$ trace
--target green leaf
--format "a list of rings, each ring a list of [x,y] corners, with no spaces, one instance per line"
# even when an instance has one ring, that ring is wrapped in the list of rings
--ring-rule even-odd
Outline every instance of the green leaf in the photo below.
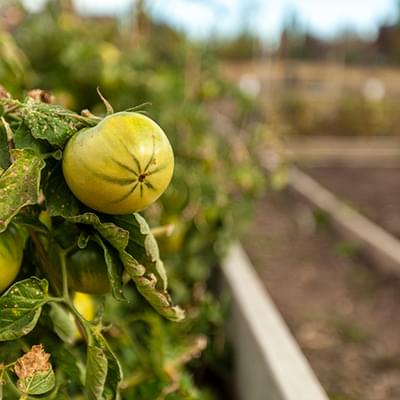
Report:
[[[64,342],[72,344],[75,340],[77,328],[75,323],[70,313],[63,307],[59,304],[53,302],[49,304],[50,308],[49,315],[52,321],[54,329],[56,333]]]
[[[114,248],[109,248],[97,234],[94,239],[103,249],[104,253],[104,257],[107,267],[107,272],[111,287],[114,298],[121,301],[126,300],[123,294],[122,281],[122,269],[123,267],[117,253]]]
[[[105,384],[103,396],[104,396],[105,400],[116,400],[120,399],[118,388],[119,384],[122,380],[122,369],[115,355],[110,351],[106,352],[108,363],[108,371],[107,378]]]
[[[45,190],[48,211],[51,216],[60,216],[73,223],[92,225],[102,237],[118,251],[121,262],[128,274],[135,283],[138,290],[159,313],[170,320],[177,321],[184,319],[184,313],[182,309],[173,305],[167,290],[167,276],[162,262],[159,255],[158,245],[146,221],[138,213],[124,216],[100,216],[106,221],[102,221],[98,215],[92,212],[80,213],[84,208],[79,201],[75,198],[66,185],[61,169],[56,169],[51,175]],[[116,274],[116,268],[112,265],[114,261],[105,253],[106,263],[108,259],[108,272],[114,295],[117,299],[121,297],[120,286],[120,274]]]
[[[160,314],[169,319],[174,321],[178,321],[184,319],[184,311],[179,307],[173,306],[172,301],[166,289],[167,285],[166,275],[163,264],[159,257],[158,246],[145,220],[138,214],[115,217],[104,217],[116,222],[102,222],[96,214],[88,212],[84,214],[65,218],[71,222],[92,225],[106,241],[112,245],[118,252],[126,271],[135,283],[138,290],[146,299]]]
[[[115,216],[111,219],[129,232],[129,239],[127,247],[120,255],[122,261],[128,274],[135,283],[138,290],[155,309],[163,316],[173,321],[181,321],[184,317],[184,312],[179,306],[173,306],[172,301],[167,291],[167,278],[163,263],[160,258],[157,243],[146,221],[137,212],[136,214],[125,216]],[[144,273],[141,271],[145,269]]]
[[[0,125],[0,168],[4,170],[7,169],[10,164],[7,133],[3,125]]]
[[[40,316],[43,305],[49,300],[48,295],[48,284],[45,279],[41,280],[33,277],[16,283],[7,290],[0,298],[0,341],[14,340],[27,334],[33,330]]]
[[[129,240],[127,248],[129,253],[135,255],[135,258],[143,265],[145,265],[150,272],[156,275],[157,279],[158,287],[165,291],[168,285],[167,276],[163,263],[160,258],[157,242],[152,233],[151,230],[146,221],[140,214],[136,213],[129,216],[117,216],[113,217],[113,221],[119,226],[129,231]]]
[[[88,345],[87,359],[87,363],[86,367],[87,369],[86,376],[85,393],[87,398],[91,400],[101,399],[103,398],[102,393],[103,395],[104,386],[107,378],[108,362],[107,357],[103,348],[98,346],[96,343],[93,343]]]
[[[44,192],[46,200],[46,205],[50,216],[61,216],[65,217],[78,215],[80,211],[80,203],[68,188],[62,172],[61,165],[53,170],[48,180],[44,189]]]
[[[117,359],[113,353],[104,337],[98,332],[96,327],[93,327],[90,333],[87,359],[86,392],[87,398],[95,400],[96,399],[102,399],[111,400],[119,398],[118,390],[118,386],[122,379],[122,369]]]
[[[16,131],[15,130],[14,137],[15,147],[20,149],[24,148],[33,150],[37,154],[45,153],[51,150],[46,142],[35,139],[32,135],[30,130],[26,124],[21,123]]]
[[[33,216],[22,214],[17,214],[13,219],[13,223],[18,224],[16,225],[24,226],[34,231],[39,232],[44,234],[48,234],[48,228],[41,222],[40,222],[38,218]]]
[[[46,140],[51,144],[62,148],[68,139],[81,128],[84,127],[80,116],[57,105],[28,101],[25,106],[23,116],[24,122],[30,130],[33,137],[37,139],[42,139]]]
[[[45,162],[35,154],[32,150],[24,149],[13,149],[11,154],[15,161],[11,165],[0,177],[0,232],[4,231],[11,220],[23,207],[38,203],[41,170],[45,167]]]
[[[23,393],[30,395],[41,395],[47,393],[53,389],[54,389],[56,381],[54,372],[52,368],[49,368],[49,370],[41,372],[37,372],[32,375],[26,377],[17,381],[17,386],[19,390]]]

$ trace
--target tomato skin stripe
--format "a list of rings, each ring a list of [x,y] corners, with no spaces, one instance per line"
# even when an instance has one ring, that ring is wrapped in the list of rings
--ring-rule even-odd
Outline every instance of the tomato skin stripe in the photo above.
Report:
[[[145,186],[149,189],[153,191],[157,191],[156,187],[151,184],[150,182],[146,181],[143,182]]]
[[[131,173],[135,175],[135,177],[138,177],[138,173],[127,165],[112,157],[109,159],[115,164]]]
[[[149,176],[161,171],[162,170],[166,168],[168,166],[165,164],[163,165],[161,165],[150,171],[146,172],[146,176]]]
[[[142,173],[142,169],[139,161],[137,158],[126,145],[122,140],[120,140],[120,144],[124,147],[124,149],[133,159],[137,167],[137,175],[139,175]]]
[[[97,178],[101,179],[107,182],[115,183],[115,184],[123,186],[131,184],[135,182],[136,181],[136,177],[132,178],[121,178],[110,176],[106,174],[99,172],[95,171],[91,168],[89,167],[85,161],[81,159],[81,163],[82,163],[84,168],[86,169],[93,175]]]
[[[155,138],[153,134],[152,137],[152,154],[149,161],[148,162],[145,167],[144,172],[147,172],[148,169],[155,158]]]
[[[134,182],[136,178],[135,179],[129,178],[116,178],[115,176],[111,176],[97,172],[89,171],[97,178],[99,178],[107,182],[115,183],[116,185],[125,186],[130,184]]]
[[[125,194],[121,197],[111,202],[111,204],[115,204],[121,202],[130,196],[135,190],[139,184],[139,182],[136,182],[130,190]]]
[[[108,182],[114,183],[118,185],[125,186],[133,183],[136,179],[137,178],[131,179],[133,178],[119,178],[107,175],[102,173],[96,172],[92,170],[89,169],[90,173],[92,173],[95,177],[99,178]]]

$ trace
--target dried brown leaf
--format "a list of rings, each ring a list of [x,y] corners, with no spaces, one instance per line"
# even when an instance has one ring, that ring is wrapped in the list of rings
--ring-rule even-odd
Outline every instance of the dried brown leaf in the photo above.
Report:
[[[24,379],[35,374],[39,372],[44,372],[48,371],[51,367],[49,360],[50,354],[44,351],[43,345],[40,344],[32,346],[31,350],[17,360],[14,370],[19,379]]]

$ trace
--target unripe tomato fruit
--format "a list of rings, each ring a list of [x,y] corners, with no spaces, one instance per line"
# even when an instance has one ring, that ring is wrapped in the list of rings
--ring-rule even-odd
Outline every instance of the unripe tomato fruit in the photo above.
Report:
[[[91,295],[84,293],[79,292],[75,292],[73,296],[73,304],[76,309],[85,319],[89,321],[95,318],[95,300]],[[78,328],[74,316],[70,312],[69,316],[73,327],[73,330],[71,340],[73,343],[83,338]]]
[[[92,320],[95,316],[95,304],[94,300],[92,296],[88,294],[80,292],[75,292],[73,298],[73,303],[78,312],[87,320]]]
[[[26,236],[23,229],[11,223],[4,232],[0,233],[0,293],[4,291],[15,279],[21,267]]]
[[[160,127],[148,117],[138,113],[120,112],[104,118],[97,126],[79,131],[68,141],[63,154],[63,173],[68,186],[74,195],[84,204],[100,212],[111,214],[127,214],[144,209],[156,200],[166,189],[172,177],[174,165],[173,151],[167,137]]]
[[[173,216],[169,216],[163,220],[163,223],[168,224],[172,224],[174,228],[172,232],[169,236],[164,236],[158,239],[158,243],[163,255],[164,252],[168,254],[178,253],[182,249],[187,231],[187,227],[185,222],[182,217],[171,215]]]
[[[107,293],[111,290],[108,278],[106,261],[104,259],[104,254],[102,248],[94,242],[89,242],[86,248],[78,250],[69,254],[66,259],[66,263],[68,276],[68,284],[70,289],[80,292],[94,294],[103,294]]]

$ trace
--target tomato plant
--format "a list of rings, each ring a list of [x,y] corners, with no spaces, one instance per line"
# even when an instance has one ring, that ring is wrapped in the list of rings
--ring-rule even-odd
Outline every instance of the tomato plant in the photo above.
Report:
[[[248,101],[243,102],[232,85],[219,76],[213,57],[200,46],[194,46],[181,34],[159,22],[154,23],[144,10],[135,14],[139,21],[123,31],[112,18],[105,23],[78,15],[64,2],[53,0],[41,12],[24,16],[13,28],[13,39],[28,57],[17,86],[0,67],[0,79],[16,93],[36,85],[50,88],[60,106],[48,104],[52,97],[39,91],[19,102],[0,89],[0,191],[0,232],[14,222],[24,226],[28,234],[19,280],[0,297],[0,365],[0,380],[5,382],[4,397],[11,400],[20,398],[18,379],[12,365],[29,347],[42,343],[54,368],[36,372],[35,377],[51,382],[55,373],[57,385],[44,396],[50,398],[133,399],[187,399],[200,400],[233,397],[229,395],[214,395],[192,378],[228,370],[220,356],[225,317],[223,305],[208,287],[213,271],[232,239],[246,222],[259,185],[250,166],[256,166],[256,157],[247,148],[256,122]],[[160,127],[131,106],[145,100],[153,104],[148,110],[168,135],[176,158],[170,164],[165,140],[156,141]],[[225,129],[230,124],[210,124],[220,101],[233,111],[234,129]],[[95,92],[99,85],[115,108],[124,112],[99,117],[103,105]],[[94,246],[97,262],[71,269],[71,258],[92,251]],[[99,295],[75,294],[74,289],[84,282],[98,292],[98,281],[107,293]],[[168,188],[151,207],[144,208],[157,198],[174,167],[174,175]],[[182,310],[173,305],[171,298],[191,311],[182,323],[170,323],[184,318]],[[164,175],[152,165],[165,157]],[[204,356],[187,368],[185,364],[203,352]],[[143,139],[143,153],[135,144],[134,137]],[[90,109],[79,114],[63,108]],[[83,159],[78,143],[86,145]],[[66,145],[72,149],[68,164]],[[29,354],[39,356],[36,347]],[[68,187],[68,171],[73,179]],[[224,125],[223,133],[214,129]],[[122,134],[127,142],[117,140]],[[109,129],[108,122],[117,127]]]
[[[158,125],[149,118],[139,113],[120,112],[107,117],[94,127],[82,130],[75,134],[69,141],[64,151],[63,162],[63,171],[68,186],[78,199],[90,207],[98,211],[111,214],[128,214],[145,208],[152,203],[164,192],[172,177],[174,161],[172,148],[165,134]]]
[[[64,387],[64,395],[82,392],[88,398],[117,398],[123,374],[119,361],[110,348],[103,330],[102,313],[94,321],[94,303],[85,293],[102,294],[110,292],[117,301],[126,302],[123,286],[129,287],[129,282],[133,283],[138,293],[165,318],[175,321],[183,320],[184,312],[173,304],[167,289],[166,273],[158,251],[157,243],[145,219],[137,213],[119,216],[99,214],[89,204],[83,205],[69,190],[62,171],[62,164],[67,175],[80,173],[74,163],[77,150],[74,143],[79,143],[85,155],[102,147],[106,154],[94,153],[94,164],[87,167],[92,174],[102,154],[103,164],[114,148],[117,171],[131,174],[130,179],[135,176],[133,168],[142,168],[135,178],[143,187],[138,192],[140,196],[128,201],[128,205],[121,201],[122,207],[144,207],[146,202],[153,202],[168,185],[173,170],[173,153],[166,136],[155,123],[139,114],[125,113],[111,115],[103,119],[95,116],[83,117],[61,107],[43,102],[40,92],[36,92],[22,102],[8,96],[0,97],[0,104],[4,115],[0,132],[0,164],[6,168],[0,176],[0,266],[2,271],[0,290],[4,290],[15,278],[21,266],[24,251],[31,251],[34,257],[27,257],[23,266],[25,279],[14,284],[0,298],[0,342],[7,342],[29,335],[31,339],[42,329],[51,326],[58,337],[66,343],[73,343],[76,333],[70,314],[74,318],[87,344],[85,380],[74,381],[75,389]],[[32,371],[32,376],[23,376],[13,369],[18,378],[14,391],[19,390],[24,397],[57,391],[55,374],[44,352],[34,345],[24,358],[0,367],[0,377],[9,374],[11,367],[36,357],[44,357],[46,368]],[[110,140],[106,147],[81,138],[82,133],[104,136]],[[112,142],[113,134],[122,130],[120,141]],[[128,146],[128,153],[117,159],[118,152]],[[86,191],[93,195],[93,190],[87,182]],[[72,297],[71,291],[85,292]],[[162,189],[155,194],[153,184]],[[86,187],[79,187],[79,196],[84,192]],[[137,157],[143,157],[141,163],[136,165]],[[97,379],[102,379],[103,383],[99,388]],[[61,150],[68,146],[63,158]],[[36,381],[32,386],[25,380]],[[48,313],[49,319],[39,317]],[[47,303],[51,311],[44,308]]]

